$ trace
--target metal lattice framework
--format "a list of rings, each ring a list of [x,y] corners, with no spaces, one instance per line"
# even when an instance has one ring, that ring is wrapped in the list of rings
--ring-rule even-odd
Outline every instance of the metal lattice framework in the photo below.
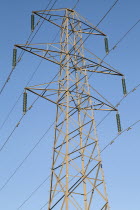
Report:
[[[90,73],[99,73],[113,75],[123,76],[122,74],[104,62],[100,64],[101,60],[92,54],[92,59],[86,58],[84,54],[85,49],[83,43],[83,37],[89,34],[99,36],[106,36],[106,35],[78,14],[76,11],[68,9],[59,9],[57,10],[35,11],[34,14],[57,26],[61,29],[60,39],[59,42],[55,43],[15,45],[15,46],[56,64],[60,66],[57,81],[49,83],[49,90],[47,84],[26,87],[25,89],[38,95],[55,104],[56,104],[56,114],[55,131],[53,151],[53,157],[51,173],[50,188],[50,193],[48,209],[83,209],[87,210],[91,209],[98,210],[109,210],[108,198],[107,196],[101,157],[100,152],[94,116],[94,110],[117,111],[117,109],[103,97],[89,84],[88,77]]]

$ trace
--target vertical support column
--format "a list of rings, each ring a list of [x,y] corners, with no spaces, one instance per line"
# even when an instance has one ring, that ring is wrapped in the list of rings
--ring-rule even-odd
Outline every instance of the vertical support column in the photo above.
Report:
[[[68,137],[69,131],[69,115],[68,117],[69,109],[69,91],[67,91],[66,94],[66,157],[65,155],[66,161],[66,190],[65,194],[66,210],[70,209],[69,208],[68,198],[69,190],[68,192],[69,186],[69,155],[68,157],[69,149],[69,135]],[[66,64],[67,62],[66,67],[66,90],[70,89],[69,88],[69,56],[68,51],[69,53],[68,40],[68,29],[69,25],[68,22],[69,24],[68,14],[68,10],[66,10]]]
[[[102,176],[103,183],[104,197],[106,201],[106,203],[102,209],[106,208],[104,209],[106,210],[110,210],[108,202],[108,197],[106,189],[106,185],[104,176],[104,172],[101,166],[102,164],[101,153],[99,145],[99,141],[98,138],[96,125],[94,113],[94,109],[91,109],[91,114],[93,121],[94,135],[95,133],[96,143],[95,148],[94,147],[91,155],[91,158],[94,152],[94,150],[96,147],[97,152],[97,156],[99,165],[98,166],[98,170],[96,172],[96,178],[94,182],[94,186],[92,191],[89,204],[88,209],[89,210],[91,209],[90,206],[94,195],[95,187],[98,177],[99,171],[101,174],[101,178]],[[90,94],[90,87],[89,85],[88,78],[86,75],[86,82],[87,86],[88,94]],[[92,107],[92,102],[91,98],[89,98],[89,102],[91,105]],[[89,158],[89,162],[90,164],[90,160]]]
[[[82,132],[83,128],[80,126],[82,126],[81,111],[80,109],[81,105],[80,107],[81,102],[79,93],[80,89],[79,87],[80,85],[78,81],[79,81],[80,77],[79,73],[80,74],[82,73],[76,71],[75,75],[76,77],[76,89],[78,110],[78,120],[79,128],[80,142],[81,152],[80,150],[81,156],[81,162],[82,172],[81,170],[83,177],[85,174],[85,163],[84,156],[83,141],[83,137]],[[85,208],[83,209],[87,210],[88,205],[87,204],[87,194],[86,179],[84,179],[83,181],[83,185],[84,201],[84,206]],[[79,40],[81,40],[81,36],[83,36],[78,32],[74,34],[74,46],[75,46],[78,41],[79,43]],[[83,56],[83,51],[82,46],[84,45],[80,41],[79,45],[82,45],[80,48],[82,51],[79,50],[78,52],[82,54],[80,55]],[[80,23],[78,23],[77,26],[77,31],[80,30],[81,30]],[[76,47],[74,47],[74,54],[76,55]],[[77,60],[77,58],[75,63],[76,65]],[[73,29],[75,28],[73,24]],[[79,46],[77,47],[79,48]],[[76,56],[74,57],[76,58]]]

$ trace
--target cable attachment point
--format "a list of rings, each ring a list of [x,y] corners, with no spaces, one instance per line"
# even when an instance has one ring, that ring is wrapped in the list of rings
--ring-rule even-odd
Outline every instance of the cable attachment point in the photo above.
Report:
[[[33,33],[35,26],[35,24],[34,26],[35,18],[33,13],[31,16],[31,30]]]
[[[132,129],[130,126],[127,130],[128,131]]]
[[[127,93],[126,86],[125,78],[123,77],[122,77],[122,83],[123,93],[126,97]]]
[[[122,131],[121,127],[120,116],[118,112],[117,112],[116,116],[117,124],[118,132],[120,133]]]
[[[113,139],[110,143],[111,146],[114,142],[114,141]]]
[[[16,126],[17,128],[19,126],[20,122],[18,122]]]
[[[27,110],[27,93],[25,89],[25,92],[23,94],[23,114],[26,114]]]
[[[107,53],[108,55],[109,51],[108,38],[106,37],[104,39],[105,47],[106,55]]]
[[[13,50],[13,60],[12,67],[15,68],[17,61],[17,49],[15,47]]]

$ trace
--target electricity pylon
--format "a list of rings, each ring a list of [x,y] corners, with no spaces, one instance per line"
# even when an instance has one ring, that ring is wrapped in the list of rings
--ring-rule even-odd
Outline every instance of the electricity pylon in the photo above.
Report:
[[[58,43],[32,44],[15,45],[15,46],[56,64],[59,66],[59,70],[57,80],[46,84],[27,87],[25,89],[51,102],[56,105],[56,111],[55,130],[53,150],[53,158],[52,162],[48,209],[76,209],[109,210],[108,198],[106,188],[98,139],[96,129],[96,125],[94,115],[94,110],[111,111],[117,111],[117,109],[96,91],[89,83],[89,74],[96,73],[123,76],[120,72],[116,71],[103,61],[101,65],[101,60],[92,54],[92,58],[85,57],[84,51],[85,51],[83,36],[93,35],[106,37],[106,35],[96,27],[91,24],[85,19],[79,15],[76,11],[69,9],[57,9],[55,10],[36,11],[32,13],[38,16],[60,28],[60,39]],[[32,14],[32,25],[34,22],[34,18]]]

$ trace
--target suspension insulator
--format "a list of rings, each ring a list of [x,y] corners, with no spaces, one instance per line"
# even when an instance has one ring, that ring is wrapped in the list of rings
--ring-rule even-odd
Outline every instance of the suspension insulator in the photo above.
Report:
[[[126,85],[125,78],[122,78],[122,82],[123,94],[126,95],[127,94]]]
[[[120,133],[122,131],[121,126],[120,120],[120,116],[117,112],[116,116],[117,124],[118,132]]]
[[[27,93],[25,91],[23,94],[23,113],[25,114],[27,111]]]
[[[17,54],[17,49],[15,47],[13,50],[13,62],[12,66],[15,67],[16,66]]]
[[[31,31],[34,31],[34,14],[32,14],[31,17]]]
[[[105,50],[108,55],[109,52],[108,39],[107,37],[106,37],[104,38],[105,46]]]

